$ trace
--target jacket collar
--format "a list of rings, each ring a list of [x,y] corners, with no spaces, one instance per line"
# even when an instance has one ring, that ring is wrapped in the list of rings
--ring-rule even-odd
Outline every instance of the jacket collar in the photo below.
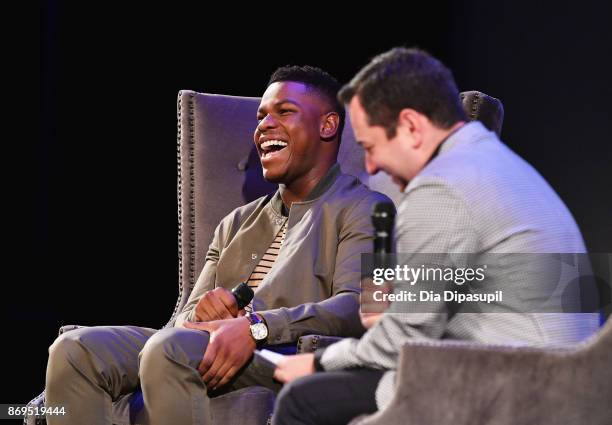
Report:
[[[448,136],[439,147],[439,153],[440,155],[454,147],[452,146],[458,145],[480,139],[489,136],[492,132],[486,129],[482,123],[478,121],[472,121],[465,124]]]
[[[325,176],[318,182],[303,202],[309,202],[323,195],[333,184],[341,173],[340,165],[336,162],[327,172]],[[280,194],[280,190],[277,190],[270,200],[270,204],[272,208],[277,214],[281,215],[282,207],[283,203]]]

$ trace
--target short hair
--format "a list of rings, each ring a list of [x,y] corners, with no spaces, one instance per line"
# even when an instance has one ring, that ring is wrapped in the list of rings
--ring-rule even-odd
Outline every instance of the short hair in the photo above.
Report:
[[[307,65],[301,66],[293,66],[287,65],[277,69],[271,76],[267,87],[276,82],[283,82],[287,81],[303,83],[309,88],[312,89],[328,101],[333,111],[339,115],[339,125],[337,133],[338,142],[340,142],[345,122],[345,109],[342,102],[339,101],[337,95],[341,86],[337,79],[325,71],[317,67]]]
[[[459,93],[451,71],[438,60],[425,51],[415,48],[397,47],[377,56],[367,65],[346,85],[339,91],[338,98],[342,103],[349,103],[354,96],[358,97],[368,117],[369,124],[383,126],[389,138],[395,137],[399,113],[403,108],[411,108],[425,115],[436,126],[447,129],[458,121],[467,119],[459,97]]]

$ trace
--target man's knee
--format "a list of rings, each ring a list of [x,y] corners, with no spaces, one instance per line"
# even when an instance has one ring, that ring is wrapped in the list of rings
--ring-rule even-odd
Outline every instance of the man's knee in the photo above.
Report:
[[[277,398],[273,424],[278,425],[293,423],[302,423],[302,416],[308,413],[301,404],[302,398],[300,394],[304,388],[301,384],[300,386],[301,380],[296,380],[284,385]]]
[[[89,351],[97,351],[95,346],[99,343],[98,339],[101,333],[95,328],[80,328],[65,333],[59,336],[52,344],[49,348],[49,363],[54,363],[77,362],[85,357]]]
[[[166,328],[154,334],[146,343],[139,355],[139,368],[141,379],[156,373],[163,373],[162,370],[180,364],[193,366],[197,367],[203,356],[209,339],[209,334],[205,332],[181,328]]]
[[[69,379],[71,375],[81,375],[87,371],[82,365],[88,364],[91,355],[99,352],[100,344],[103,344],[104,338],[103,331],[98,328],[81,328],[72,330],[61,335],[55,340],[49,348],[49,356],[47,370],[47,386],[52,386],[55,381],[62,383],[65,379]]]

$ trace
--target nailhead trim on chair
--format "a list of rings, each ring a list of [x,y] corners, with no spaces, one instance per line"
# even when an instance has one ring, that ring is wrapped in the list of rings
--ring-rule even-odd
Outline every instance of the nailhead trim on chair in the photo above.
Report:
[[[474,96],[471,103],[470,114],[469,118],[470,120],[474,120],[476,118],[479,104],[481,99],[480,94],[479,92],[473,92]],[[461,101],[462,99],[462,102],[466,95],[464,93],[460,93]]]
[[[180,90],[178,99],[177,148],[177,187],[178,209],[178,252],[179,268],[178,272],[179,278],[179,295],[172,315],[165,327],[169,327],[175,319],[179,311],[182,306],[183,296],[185,292],[184,283],[184,275],[183,250],[182,245],[183,233],[182,229],[183,221],[183,205],[184,189],[182,159],[183,136],[182,117],[184,107],[183,102],[183,91]],[[194,125],[195,119],[194,94],[189,92],[187,106],[189,125],[189,137],[187,145],[188,149],[189,179],[188,197],[189,207],[189,241],[190,247],[189,276],[188,283],[191,291],[195,283],[195,214],[194,191],[195,173],[193,165],[194,163],[194,146],[195,130]]]
[[[174,319],[178,311],[183,294],[182,285],[183,264],[182,257],[182,247],[181,243],[182,233],[182,186],[181,173],[182,169],[181,158],[181,141],[182,121],[181,117],[182,113],[182,91],[179,91],[178,99],[177,118],[177,165],[177,189],[178,211],[178,259],[179,295],[175,305],[174,310],[169,321],[165,327],[169,327],[171,323]]]
[[[311,348],[311,352],[315,352],[317,350],[318,346],[319,339],[319,335],[313,335],[311,339],[312,343]],[[303,343],[301,338],[298,339],[297,347],[297,351],[298,353],[302,352]]]
[[[40,406],[44,406],[45,404],[45,391],[44,391],[40,394],[34,399],[29,402],[27,406],[34,406],[32,407]],[[42,418],[36,418],[34,422],[34,425],[46,425],[46,420]],[[28,423],[28,419],[27,415],[24,415],[23,424],[24,425],[29,425]],[[42,403],[41,401],[42,398]]]
[[[190,189],[189,194],[190,236],[190,253],[189,276],[189,289],[192,290],[195,284],[195,214],[194,189],[195,185],[194,148],[195,132],[194,95],[192,94],[189,98],[189,163],[189,169]]]

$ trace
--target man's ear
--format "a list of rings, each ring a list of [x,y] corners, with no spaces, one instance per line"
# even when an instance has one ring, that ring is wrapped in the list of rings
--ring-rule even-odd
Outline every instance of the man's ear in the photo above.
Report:
[[[337,112],[329,112],[323,116],[321,120],[320,133],[321,139],[325,141],[329,141],[335,137],[339,129],[340,118]]]
[[[420,147],[423,142],[423,120],[424,116],[416,110],[409,108],[405,108],[400,111],[398,119],[398,131],[400,131],[410,135],[412,147],[416,148]]]

